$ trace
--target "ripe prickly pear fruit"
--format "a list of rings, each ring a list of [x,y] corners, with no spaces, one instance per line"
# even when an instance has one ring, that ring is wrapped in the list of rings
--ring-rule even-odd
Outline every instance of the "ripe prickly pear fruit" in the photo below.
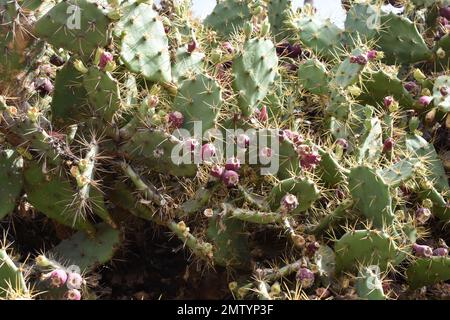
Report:
[[[369,50],[367,53],[367,59],[370,61],[378,60],[382,58],[383,58],[384,55],[383,52],[382,52],[375,50]]]
[[[430,209],[423,207],[421,207],[416,210],[415,217],[416,221],[417,221],[421,224],[425,224],[430,218],[431,217],[431,213]]]
[[[383,152],[388,152],[392,151],[396,143],[394,139],[391,137],[390,137],[386,139],[383,144]]]
[[[418,93],[419,92],[419,88],[417,84],[415,82],[411,81],[404,84],[404,88],[409,92],[414,95]]]
[[[222,176],[225,170],[222,166],[216,164],[212,166],[210,170],[210,175],[215,178],[220,179]]]
[[[202,160],[205,161],[210,161],[216,154],[216,150],[215,146],[211,143],[207,143],[202,146],[201,151]]]
[[[419,257],[431,257],[433,254],[433,250],[431,247],[424,245],[413,244],[413,250],[416,256]]]
[[[294,210],[298,207],[299,203],[297,197],[294,195],[287,193],[288,194],[284,195],[280,202],[280,207],[282,212],[284,213],[288,213]]]
[[[352,63],[362,65],[366,65],[368,62],[368,58],[364,55],[360,54],[362,55],[355,56],[351,56],[350,59],[350,63]]]
[[[244,134],[239,134],[236,138],[236,142],[238,146],[239,147],[243,149],[248,147],[250,142],[250,139],[248,135]]]
[[[66,272],[64,270],[60,269],[56,269],[52,271],[50,275],[51,285],[53,287],[59,288],[60,287],[66,283],[68,277]]]
[[[240,161],[239,159],[235,157],[231,157],[226,161],[225,168],[227,170],[237,171],[240,169],[241,165]]]
[[[184,121],[184,117],[182,113],[177,111],[175,111],[170,113],[169,113],[167,117],[168,117],[168,122],[171,127],[175,128],[179,128],[183,125]]]
[[[199,46],[197,41],[194,39],[192,39],[191,42],[190,41],[187,46],[187,50],[190,54],[191,53],[196,50]]]
[[[301,283],[302,287],[306,289],[312,286],[314,282],[315,278],[314,273],[310,270],[307,268],[300,268],[296,275],[296,279]]]
[[[440,8],[439,13],[440,16],[450,20],[450,6],[447,6]]]
[[[392,106],[395,101],[395,99],[391,96],[386,96],[384,99],[383,104],[384,102],[384,107],[389,108]]]
[[[79,290],[75,289],[71,289],[66,292],[66,296],[67,300],[81,300],[81,292]]]
[[[320,163],[321,159],[321,157],[319,153],[313,148],[307,145],[300,145],[297,150],[297,152],[300,158],[300,163],[302,168],[306,170],[313,169]]]
[[[106,64],[113,62],[113,56],[110,52],[104,51],[103,51],[100,56],[98,66],[101,70],[106,69],[104,68],[108,65]]]
[[[37,91],[42,95],[47,95],[54,91],[54,87],[50,79],[46,78],[39,78],[35,80],[34,84]]]
[[[440,247],[441,248],[437,248],[433,250],[433,256],[448,256],[448,248]]]
[[[239,177],[238,173],[232,170],[227,170],[223,173],[222,178],[222,180],[227,187],[232,188],[230,187],[235,187],[239,182]]]
[[[312,256],[314,256],[317,251],[319,250],[320,246],[320,244],[316,241],[309,243],[306,248],[307,255]]]

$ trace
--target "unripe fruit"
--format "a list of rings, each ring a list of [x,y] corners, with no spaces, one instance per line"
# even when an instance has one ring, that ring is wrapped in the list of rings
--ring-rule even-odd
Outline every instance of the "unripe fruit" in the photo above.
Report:
[[[342,138],[340,138],[336,140],[336,144],[341,147],[344,151],[348,150],[349,145],[347,140]]]

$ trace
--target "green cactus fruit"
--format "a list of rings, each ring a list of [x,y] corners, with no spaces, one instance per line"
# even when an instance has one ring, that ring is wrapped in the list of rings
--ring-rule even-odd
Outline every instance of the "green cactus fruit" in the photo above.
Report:
[[[286,25],[286,22],[292,12],[291,4],[291,0],[269,0],[267,6],[267,12],[269,21],[271,28],[271,32],[277,42],[279,42],[288,38],[290,34],[288,29]]]
[[[320,197],[320,193],[317,187],[314,182],[306,178],[301,178],[292,178],[281,181],[278,185],[274,186],[269,196],[269,200],[270,204],[272,210],[277,210],[280,206],[280,201],[287,193],[295,195],[297,198],[299,203],[298,207],[291,212],[291,214],[298,214],[309,209],[316,200]]]
[[[448,76],[439,76],[435,81],[433,89],[433,97],[434,105],[440,110],[445,113],[449,113],[450,111],[450,77]]]
[[[119,109],[121,105],[121,98],[118,83],[109,72],[102,71],[95,67],[92,67],[87,74],[84,75],[83,84],[88,96],[89,101],[97,113],[107,122],[111,122],[115,114]]]
[[[298,34],[299,38],[303,45],[309,48],[317,55],[323,57],[328,60],[333,60],[340,54],[341,41],[344,32],[329,20],[323,20],[316,16],[303,15],[292,22],[294,29]]]
[[[174,82],[180,82],[192,76],[202,72],[204,65],[205,53],[197,51],[188,52],[186,45],[177,49],[175,57],[175,61],[172,67],[172,78]]]
[[[83,74],[78,71],[73,65],[72,61],[68,61],[63,67],[62,69],[58,70],[56,75],[54,92],[51,104],[52,118],[54,125],[58,127],[73,124],[82,119],[88,114],[87,97],[87,92],[83,85]]]
[[[167,36],[165,32],[163,23],[157,13],[152,8],[151,4],[135,2],[123,8],[124,13],[116,26],[121,33],[121,45],[120,56],[127,67],[130,71],[142,74],[146,78],[152,81],[164,83],[171,81],[171,67]]]
[[[382,132],[381,121],[376,117],[366,120],[364,125],[365,129],[359,141],[359,144],[357,150],[357,160],[360,164],[365,162],[370,163],[377,161],[381,154],[383,147]]]
[[[435,284],[441,281],[446,281],[450,280],[450,257],[432,257],[430,258],[422,258],[418,259],[408,268],[406,272],[408,283],[410,284],[411,288],[416,289],[421,287]]]
[[[248,3],[247,1],[237,0],[226,0],[217,3],[213,10],[211,14],[206,17],[204,21],[204,25],[211,28],[224,38],[228,38],[231,34],[235,33],[244,26],[247,21],[251,20],[251,14]]]
[[[393,96],[402,108],[412,108],[415,103],[414,99],[408,91],[403,86],[402,82],[398,79],[396,75],[390,74],[382,70],[373,73],[363,82],[364,92],[357,98],[363,103],[371,104],[373,105],[382,104],[383,100],[386,96]]]
[[[375,230],[357,230],[355,231],[349,231],[338,240],[335,242],[336,266],[336,272],[340,273],[347,270],[355,270],[360,265],[364,265],[368,266],[373,265],[378,265],[381,271],[387,270],[389,266],[395,264],[397,256],[401,251],[398,248],[395,242],[389,235],[384,232]]]
[[[50,254],[57,257],[63,257],[69,265],[74,265],[80,268],[82,272],[91,271],[96,267],[102,264],[109,262],[113,257],[115,252],[121,244],[120,232],[112,228],[105,224],[97,224],[95,227],[95,237],[93,238],[88,237],[85,233],[81,232],[74,234],[71,238],[64,240],[50,251]]]
[[[402,63],[400,64],[415,63],[428,60],[432,57],[432,53],[427,46],[424,40],[417,29],[416,25],[407,18],[391,12],[391,13],[385,15],[381,15],[380,20],[380,27],[377,33],[378,40],[377,43],[378,48],[385,53],[385,61],[389,64]]]
[[[251,256],[248,241],[248,236],[245,231],[244,226],[244,222],[238,220],[225,217],[221,217],[216,215],[209,219],[207,232],[207,236],[214,246],[214,262],[218,265],[227,267],[248,268]]]
[[[379,275],[377,266],[373,266],[369,267],[362,267],[356,280],[355,286],[359,298],[369,300],[385,300],[386,298],[383,289],[382,282]]]
[[[258,103],[262,102],[274,82],[277,71],[278,59],[274,45],[270,39],[255,38],[249,40],[245,43],[241,54],[236,57],[233,63],[233,73],[234,77],[233,86],[237,94],[239,107],[244,116],[250,116],[253,112]]]
[[[122,146],[121,150],[133,158],[136,162],[145,164],[149,168],[158,172],[164,173],[168,173],[172,175],[179,176],[192,177],[196,175],[198,165],[191,163],[190,153],[187,160],[183,163],[183,143],[173,136],[164,133],[159,131],[138,131],[127,143]],[[179,162],[172,158],[172,151],[182,158]],[[181,153],[175,152],[178,150],[172,150],[177,146],[180,152]]]
[[[324,95],[328,94],[329,90],[327,86],[329,82],[328,71],[325,65],[320,60],[316,59],[309,59],[299,65],[298,72],[298,79],[299,83],[304,89],[313,94],[320,95]]]
[[[212,78],[203,74],[198,74],[194,78],[185,80],[181,83],[174,101],[173,109],[183,114],[184,118],[184,122],[182,127],[194,133],[195,127],[197,125],[201,125],[202,134],[208,130],[215,127],[216,120],[219,114],[222,104],[221,89],[218,83]]]
[[[389,186],[384,182],[380,175],[376,173],[376,171],[368,167],[360,166],[352,169],[349,174],[348,178],[349,188],[356,207],[362,214],[372,221],[375,227],[381,229],[392,224],[394,217],[392,210],[392,198],[390,194]]]
[[[36,163],[31,163],[24,173],[24,186],[28,197],[28,201],[40,212],[62,224],[73,228],[77,230],[81,230],[91,234],[95,232],[95,230],[91,223],[81,216],[77,211],[78,209],[73,197],[74,191],[69,180],[61,176],[47,173],[43,173],[43,169]]]
[[[0,251],[0,299],[7,299],[11,290],[18,293],[26,295],[29,291],[22,271],[14,262],[3,247]]]
[[[427,171],[427,179],[432,182],[437,191],[440,192],[449,191],[449,185],[447,177],[442,162],[438,156],[435,149],[433,145],[428,143],[425,139],[417,135],[411,134],[406,137],[405,141],[407,150],[413,157],[417,157],[424,164]]]
[[[83,57],[88,58],[97,47],[103,47],[107,44],[109,32],[108,30],[110,21],[104,12],[94,3],[84,0],[68,0],[57,4],[36,22],[35,31],[37,35],[45,40],[56,48],[63,48],[78,54]]]
[[[361,74],[365,67],[366,66],[355,63],[350,63],[351,57],[348,57],[340,64],[335,72],[335,77],[331,80],[330,85],[342,88],[346,88],[351,85],[355,83],[359,80]],[[351,52],[351,56],[358,56],[364,54],[364,51],[360,49],[355,49]]]
[[[12,150],[6,149],[8,150],[0,150],[0,181],[3,181],[0,185],[0,220],[13,211],[16,205],[17,199],[19,198],[22,188],[23,183],[21,167],[22,167],[22,160],[17,153]]]

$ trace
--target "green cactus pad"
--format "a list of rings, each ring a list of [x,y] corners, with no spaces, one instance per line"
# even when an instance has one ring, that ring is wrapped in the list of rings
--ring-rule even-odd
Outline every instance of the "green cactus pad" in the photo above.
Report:
[[[335,72],[335,76],[330,83],[330,85],[342,88],[345,88],[355,83],[359,80],[361,74],[365,67],[365,66],[361,65],[357,63],[350,63],[350,57],[347,57],[339,66]],[[363,54],[363,50],[359,49],[356,49],[351,52],[351,56],[357,56]]]
[[[248,236],[245,232],[244,226],[244,222],[234,219],[226,218],[222,218],[218,216],[211,217],[208,223],[207,236],[214,246],[214,260],[217,265],[228,267],[237,267],[244,268],[249,266],[251,256],[248,241]]]
[[[349,188],[356,207],[365,216],[373,222],[375,227],[380,229],[391,224],[394,218],[394,215],[392,211],[392,199],[390,193],[389,187],[377,173],[371,168],[362,166],[351,169],[348,178]]]
[[[87,237],[85,233],[81,232],[76,233],[70,238],[61,242],[60,244],[53,248],[50,252],[53,255],[64,258],[68,264],[76,265],[83,271],[92,271],[95,267],[108,262],[113,258],[115,252],[121,244],[121,239],[119,231],[112,228],[105,224],[99,224],[95,226],[96,233],[94,238]]]
[[[439,108],[442,112],[446,113],[450,113],[450,77],[448,76],[439,76],[435,81],[433,89],[433,97],[434,105]],[[445,95],[442,95],[441,90],[442,88],[446,89],[449,92]]]
[[[360,139],[357,151],[357,159],[358,163],[365,163],[363,162],[372,163],[377,161],[381,154],[383,146],[381,121],[375,117],[365,121],[364,125],[365,129],[363,134]]]
[[[336,272],[338,273],[348,270],[354,270],[360,265],[364,265],[368,266],[373,265],[378,265],[381,271],[385,271],[390,264],[394,264],[399,251],[395,242],[389,235],[381,231],[365,230],[357,230],[355,231],[351,231],[342,236],[335,244],[336,262]]]
[[[408,283],[410,284],[411,288],[416,289],[421,287],[435,284],[441,281],[446,281],[450,280],[450,257],[432,257],[430,258],[422,258],[418,259],[408,268],[406,272]]]
[[[83,74],[76,70],[71,60],[65,64],[63,68],[57,71],[55,82],[55,87],[51,107],[53,122],[57,127],[75,123],[86,115],[88,111],[87,100],[87,93],[83,85]]]
[[[375,6],[368,3],[354,3],[349,10],[346,17],[345,24],[345,29],[349,37],[348,42],[352,45],[354,41],[358,40],[358,36],[362,40],[371,40],[376,34],[376,27],[379,22],[380,14],[379,8]]]
[[[385,61],[390,64],[400,63],[405,64],[428,60],[432,57],[432,53],[428,48],[424,40],[418,31],[414,23],[405,17],[399,16],[394,13],[390,13],[386,15],[382,15],[380,19],[381,27],[380,27],[377,35],[378,39],[377,44],[378,48],[385,53]]]
[[[18,154],[12,150],[0,150],[0,220],[13,211],[16,205],[17,200],[21,193],[23,182],[21,169],[22,161]]]
[[[418,164],[418,160],[414,158],[408,159],[403,159],[386,168],[378,170],[378,174],[382,177],[383,181],[391,187],[397,187],[401,184],[406,182],[414,177],[415,169]]]
[[[124,13],[117,25],[121,33],[121,48],[120,55],[123,61],[129,70],[141,74],[146,78],[152,81],[165,83],[171,81],[171,68],[170,57],[168,49],[168,40],[162,23],[159,16],[152,8],[151,4],[135,2],[130,4],[123,9]]]
[[[183,128],[194,132],[195,122],[202,125],[202,134],[206,131],[214,127],[222,105],[221,89],[218,83],[213,79],[203,74],[198,74],[195,78],[184,80],[181,84],[174,102],[173,108],[183,114],[184,118]]]
[[[102,71],[95,67],[91,67],[83,79],[83,84],[88,96],[89,101],[97,113],[99,113],[106,122],[111,122],[116,112],[120,108],[121,102],[120,93],[118,83],[111,75],[109,72]]]
[[[320,95],[325,95],[330,91],[327,87],[329,80],[328,71],[325,65],[317,59],[310,59],[299,65],[298,71],[298,79],[299,83],[304,89],[313,94]]]
[[[321,156],[321,160],[318,167],[319,175],[321,179],[327,186],[331,187],[337,185],[345,180],[345,173],[348,171],[340,165],[334,156],[332,152],[328,152],[322,148],[318,147],[318,151],[320,156]]]
[[[42,169],[37,163],[32,163],[24,172],[25,189],[28,201],[40,212],[62,224],[73,228],[77,230],[81,230],[91,234],[96,231],[91,224],[77,213],[76,203],[73,203],[74,199],[73,196],[75,192],[67,179],[58,175],[44,174]]]
[[[439,158],[437,154],[433,145],[428,143],[425,139],[420,136],[411,134],[407,136],[405,141],[407,150],[411,153],[411,156],[419,158],[425,166],[427,170],[427,179],[433,183],[435,188],[440,192],[449,190],[448,178],[446,175],[442,162]]]
[[[25,294],[28,293],[28,288],[23,275],[22,271],[16,265],[12,259],[10,258],[5,249],[0,249],[0,298],[8,298],[9,289]]]
[[[287,179],[292,177],[299,173],[300,169],[300,164],[299,160],[298,155],[293,144],[289,141],[284,141],[279,144],[279,167],[277,175],[278,179]]]
[[[233,86],[238,97],[238,104],[244,116],[248,116],[252,114],[257,104],[261,102],[265,97],[274,81],[277,73],[278,57],[277,58],[275,47],[271,40],[259,38],[249,39],[245,44],[241,54],[233,61],[233,73],[234,77]]]
[[[218,2],[214,8],[211,14],[206,17],[204,21],[204,25],[209,27],[216,31],[219,35],[223,37],[227,37],[241,29],[245,23],[251,19],[251,15],[248,3],[247,1],[237,0],[223,0],[225,1]]]
[[[196,175],[197,171],[197,166],[194,164],[175,163],[172,159],[171,155],[174,147],[179,147],[180,151],[180,155],[182,155],[181,150],[183,150],[182,144],[172,136],[159,131],[139,131],[122,147],[122,151],[126,153],[136,161],[144,164],[149,168],[158,172],[172,174],[170,175],[191,177]]]
[[[363,267],[360,271],[357,279],[355,285],[357,293],[359,298],[369,300],[385,300],[386,298],[383,291],[382,282],[379,274],[375,272],[376,269],[372,267]]]
[[[271,32],[277,42],[279,42],[289,37],[289,31],[285,25],[287,21],[292,10],[291,5],[291,0],[269,0],[267,6],[267,10],[268,18],[271,28]]]
[[[188,53],[186,46],[184,46],[177,49],[174,63],[172,67],[172,77],[174,82],[179,82],[194,75],[202,72],[204,65],[205,54],[201,52],[195,51]]]
[[[89,57],[97,47],[103,47],[107,44],[108,38],[108,28],[110,21],[103,11],[94,3],[84,0],[67,0],[57,4],[36,22],[35,30],[38,36],[44,39],[56,48],[63,48],[85,57]]]
[[[305,178],[291,178],[282,181],[277,185],[273,188],[269,196],[270,205],[272,210],[277,210],[280,206],[280,202],[284,195],[288,193],[292,194],[296,196],[299,202],[299,204],[297,208],[290,213],[293,214],[297,214],[306,210],[310,208],[315,201],[320,197],[320,193],[317,187],[314,182]]]

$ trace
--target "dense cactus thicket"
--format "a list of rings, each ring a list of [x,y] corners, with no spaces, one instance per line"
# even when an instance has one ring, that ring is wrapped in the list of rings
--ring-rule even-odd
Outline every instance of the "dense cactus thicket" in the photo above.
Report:
[[[318,17],[311,4],[294,11],[289,0],[222,0],[202,22],[192,17],[189,0],[167,0],[157,4],[144,0],[0,0],[0,216],[3,239],[0,251],[0,299],[102,299],[101,275],[115,272],[115,263],[133,249],[128,240],[141,232],[167,232],[174,238],[158,245],[183,251],[186,262],[205,274],[223,273],[229,298],[242,299],[402,299],[450,297],[450,259],[448,251],[450,217],[448,171],[450,167],[450,0],[342,1],[347,14],[344,28]],[[404,9],[399,14],[383,10],[387,3]],[[148,261],[136,251],[134,264]],[[135,226],[146,220],[145,231]],[[139,237],[149,245],[152,239]]]

